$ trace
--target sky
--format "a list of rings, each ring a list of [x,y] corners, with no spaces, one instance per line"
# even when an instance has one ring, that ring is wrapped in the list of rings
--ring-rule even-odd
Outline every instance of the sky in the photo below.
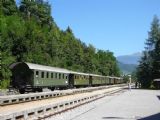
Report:
[[[52,15],[56,24],[61,28],[59,29],[65,30],[69,26],[70,26],[76,38],[78,38],[87,44],[92,44],[95,48],[104,50],[108,50],[113,52],[115,56],[132,54],[133,53],[140,52],[144,50],[144,43],[148,36],[148,32],[150,29],[151,23],[155,14],[160,18],[160,0],[48,0],[52,7]]]

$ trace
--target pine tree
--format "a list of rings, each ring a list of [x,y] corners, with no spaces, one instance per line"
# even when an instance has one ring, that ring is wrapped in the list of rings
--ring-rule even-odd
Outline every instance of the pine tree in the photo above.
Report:
[[[153,78],[155,79],[160,78],[160,31],[159,29],[159,34],[157,36],[157,41],[155,43],[154,55],[153,60],[153,69],[154,67],[153,72]]]
[[[2,3],[1,7],[2,5],[2,12],[3,14],[8,16],[11,15],[17,14],[17,7],[15,3],[15,0],[2,0],[0,3],[1,5]]]
[[[152,75],[150,63],[148,58],[148,54],[145,50],[143,53],[143,55],[140,62],[138,67],[137,70],[137,77],[139,82],[141,83],[141,87],[144,88],[149,88],[151,84],[151,80],[152,78],[151,77]]]
[[[159,32],[159,20],[157,16],[154,16],[153,20],[151,24],[151,28],[149,32],[148,33],[148,39],[146,41],[146,46],[145,47],[146,51],[150,51],[149,52],[154,50],[156,41],[157,41],[158,36]]]
[[[158,71],[159,67],[156,64],[158,63],[160,55],[159,57],[159,44],[158,46],[159,40],[159,30],[160,32],[159,24],[159,20],[157,16],[154,16],[153,21],[151,24],[151,29],[148,33],[148,39],[146,41],[145,46],[146,44],[145,49],[144,53],[143,51],[144,54],[141,59],[140,63],[137,70],[137,74],[138,80],[142,85],[142,87],[147,88],[149,88],[150,87],[152,83],[154,78],[158,76],[155,76],[155,74],[157,74],[159,70]]]
[[[22,0],[19,8],[20,11],[23,15],[25,19],[26,17],[29,21],[31,18],[31,17],[35,19],[36,19],[36,20],[41,26],[48,25],[49,28],[52,24],[53,20],[51,16],[51,8],[49,4],[43,0]]]

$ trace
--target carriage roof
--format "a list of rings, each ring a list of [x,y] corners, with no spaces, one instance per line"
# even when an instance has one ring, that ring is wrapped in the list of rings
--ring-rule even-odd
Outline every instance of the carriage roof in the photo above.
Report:
[[[66,69],[56,67],[52,67],[43,65],[36,64],[24,62],[16,62],[18,63],[14,63],[11,65],[10,66],[11,69],[14,69],[14,67],[20,64],[22,64],[27,65],[29,69],[34,70],[39,70],[44,71],[55,72],[66,73],[70,73],[70,71]]]

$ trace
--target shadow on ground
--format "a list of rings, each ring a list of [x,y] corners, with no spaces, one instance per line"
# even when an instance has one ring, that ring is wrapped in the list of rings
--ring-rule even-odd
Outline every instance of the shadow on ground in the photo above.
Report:
[[[160,100],[160,96],[157,96],[159,100]]]
[[[125,119],[122,117],[104,117],[101,119]]]
[[[137,120],[160,120],[160,113],[158,113],[153,115],[143,118]]]
[[[114,119],[112,120],[116,119],[118,120],[118,119],[122,120],[123,119],[128,120],[132,119],[131,120],[135,119],[133,120],[160,120],[160,113],[158,113],[156,114],[142,118],[137,116],[134,117],[136,118],[132,118],[118,117],[102,117],[102,119],[107,119],[105,120],[110,119]]]

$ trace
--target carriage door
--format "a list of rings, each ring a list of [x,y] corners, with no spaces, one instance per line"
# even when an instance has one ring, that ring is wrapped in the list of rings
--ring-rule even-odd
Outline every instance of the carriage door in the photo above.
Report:
[[[73,88],[74,86],[74,74],[69,74],[69,88]]]
[[[92,78],[93,80],[92,76],[89,76],[89,86],[92,86]]]

